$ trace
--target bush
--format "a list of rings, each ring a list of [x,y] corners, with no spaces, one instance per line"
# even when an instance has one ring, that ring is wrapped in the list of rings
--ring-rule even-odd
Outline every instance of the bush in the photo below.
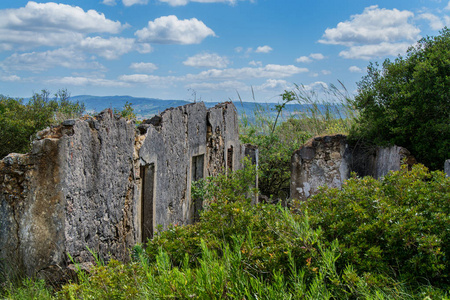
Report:
[[[347,181],[341,190],[333,189],[326,189],[297,207],[302,211],[307,210],[310,214],[312,228],[322,228],[324,241],[330,245],[335,239],[339,240],[341,257],[337,263],[339,271],[351,264],[359,274],[363,274],[369,281],[381,285],[393,278],[407,283],[412,286],[431,283],[446,289],[450,288],[450,230],[450,178],[446,178],[443,172],[430,172],[422,165],[416,165],[410,172],[405,169],[390,174],[380,181],[367,177],[361,179],[354,177]]]
[[[385,60],[381,69],[375,64],[369,64],[368,73],[358,84],[358,93],[355,99],[356,107],[362,111],[358,126],[353,129],[352,133],[353,139],[360,139],[380,145],[394,144],[407,148],[421,162],[432,169],[442,169],[445,160],[450,157],[450,29],[444,28],[439,36],[423,38],[414,46],[409,49],[405,58],[399,57],[393,62]]]
[[[48,91],[44,90],[39,94],[35,93],[26,104],[20,99],[14,99],[0,95],[0,159],[12,152],[21,153],[27,153],[30,149],[30,143],[33,135],[48,126],[56,124],[66,119],[78,117],[84,112],[85,108],[84,104],[70,101],[68,92],[64,90],[59,91],[52,100]]]

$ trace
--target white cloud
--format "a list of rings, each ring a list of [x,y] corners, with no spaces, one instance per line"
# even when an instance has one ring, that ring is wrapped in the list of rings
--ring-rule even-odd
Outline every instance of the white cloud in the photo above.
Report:
[[[296,62],[303,63],[308,63],[312,62],[312,59],[307,56],[302,56],[298,58],[297,57]]]
[[[328,89],[328,85],[324,82],[320,81],[317,81],[308,85],[302,85],[303,88],[307,91],[309,91],[319,89]]]
[[[332,72],[328,70],[323,70],[320,72],[324,75],[330,75]]]
[[[228,66],[229,62],[227,58],[214,53],[201,53],[194,56],[190,57],[185,61],[182,63],[187,66],[197,67],[218,68],[225,68]]]
[[[445,26],[441,19],[437,16],[430,13],[424,13],[418,16],[419,19],[424,19],[429,21],[430,27],[434,30],[439,30],[443,28]]]
[[[118,78],[120,81],[129,84],[133,84],[144,85],[148,87],[160,88],[162,87],[167,88],[173,86],[177,82],[183,81],[184,79],[183,77],[167,76],[162,76],[143,74],[132,74],[130,75],[123,75]]]
[[[293,88],[291,87],[293,86],[289,85],[287,81],[278,79],[267,79],[263,84],[256,86],[254,86],[254,90],[262,91],[273,90],[285,90]]]
[[[322,54],[320,53],[311,53],[310,56],[313,59],[318,60],[322,60],[326,57]]]
[[[340,22],[336,28],[327,28],[320,43],[350,46],[356,44],[376,44],[384,42],[395,42],[404,40],[415,41],[419,38],[420,29],[408,22],[415,15],[411,12],[406,10],[402,11],[395,9],[379,9],[377,5],[373,5],[364,9],[362,14],[351,16],[350,21]]]
[[[253,60],[249,62],[249,65],[257,67],[261,67],[262,66],[262,62],[261,61],[257,61]]]
[[[46,80],[47,83],[52,84],[62,85],[77,86],[90,86],[111,87],[129,87],[130,84],[123,82],[115,80],[111,80],[102,78],[88,77],[73,77],[70,76],[66,77],[59,78]]]
[[[350,66],[349,69],[350,72],[355,73],[361,73],[362,71],[362,69],[356,66]]]
[[[369,60],[376,57],[392,56],[396,56],[400,53],[405,53],[406,51],[411,45],[410,43],[381,43],[377,45],[370,45],[354,46],[349,48],[349,50],[340,51],[339,56],[349,59],[358,59]]]
[[[1,82],[2,81],[11,82],[16,82],[21,81],[21,78],[19,76],[15,75],[11,75],[9,76],[4,76],[0,77]]]
[[[148,0],[122,0],[122,1],[125,7],[126,6],[131,6],[137,4],[142,4],[144,5],[148,3]]]
[[[447,27],[450,27],[450,16],[444,16],[444,20]]]
[[[380,9],[377,5],[373,5],[364,9],[363,13],[351,16],[350,20],[339,23],[336,28],[327,28],[320,42],[326,44],[343,45],[349,47],[349,49],[340,53],[340,56],[347,58],[369,59],[380,56],[391,55],[397,55],[404,52],[408,47],[404,45],[410,45],[419,38],[420,29],[409,21],[415,16],[412,12],[405,10],[401,11],[396,9]]]
[[[234,49],[236,53],[239,53],[243,51],[243,47],[237,47]]]
[[[268,53],[272,51],[273,50],[270,46],[266,45],[265,46],[261,46],[257,47],[258,48],[254,51],[257,53]]]
[[[102,4],[103,2],[103,4],[112,6],[116,5],[116,4],[115,0],[103,0]]]
[[[130,52],[134,50],[140,50],[140,45],[135,43],[135,39],[129,38],[113,37],[106,39],[96,36],[98,37],[90,37],[83,39],[77,47],[82,50],[97,54],[98,55],[107,59],[117,59],[122,55]],[[151,48],[146,52],[146,53],[150,52]]]
[[[204,39],[209,36],[215,36],[214,31],[206,26],[203,22],[196,19],[196,18],[180,20],[174,15],[164,16],[148,22],[148,26],[135,32],[135,34],[141,42],[151,42],[163,44],[199,44]]]
[[[253,68],[248,67],[237,69],[222,69],[224,70],[214,69],[204,71],[198,74],[189,74],[184,77],[188,80],[198,80],[221,79],[223,80],[232,79],[234,80],[239,79],[268,78],[280,78],[289,77],[293,75],[310,71],[305,68],[299,68],[295,66],[291,65],[279,65],[269,64],[263,67]]]
[[[167,3],[172,6],[182,6],[186,5],[190,2],[205,3],[227,3],[231,5],[235,5],[237,2],[237,0],[158,0],[161,2]]]
[[[104,15],[94,10],[85,11],[80,7],[63,4],[57,4],[52,2],[46,3],[38,3],[31,1],[24,7],[16,9],[8,9],[0,10],[0,43],[8,45],[20,45],[28,47],[37,46],[58,46],[72,43],[72,42],[81,40],[85,34],[97,32],[106,33],[117,33],[121,31],[123,27],[120,22],[107,19]]]
[[[130,68],[138,72],[145,73],[150,73],[158,69],[158,68],[155,64],[151,63],[147,63],[142,62],[138,63],[132,63],[130,66]]]
[[[206,82],[194,83],[193,83],[186,85],[186,88],[188,88],[201,91],[216,90],[227,91],[234,91],[238,90],[240,91],[249,89],[247,85],[243,83],[238,81],[234,81],[230,80],[231,81],[225,81],[217,83]]]
[[[36,72],[41,72],[56,67],[61,67],[73,69],[88,69],[105,70],[104,66],[94,61],[87,61],[85,55],[71,49],[65,49],[61,48],[44,52],[35,52],[19,54],[15,53],[4,60],[0,65],[5,70],[18,70]]]
[[[314,60],[321,60],[325,59],[325,56],[323,54],[319,53],[312,53],[308,56],[302,56],[296,59],[297,62],[302,63],[310,63]]]
[[[445,10],[450,10],[450,0],[447,5],[444,9]]]

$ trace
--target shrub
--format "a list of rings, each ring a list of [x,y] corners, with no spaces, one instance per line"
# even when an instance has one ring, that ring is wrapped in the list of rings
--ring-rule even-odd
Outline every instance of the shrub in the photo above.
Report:
[[[30,143],[33,135],[48,126],[56,124],[66,119],[81,116],[85,109],[84,103],[70,101],[68,92],[64,90],[59,91],[51,100],[50,94],[47,90],[43,90],[40,94],[35,93],[26,104],[20,99],[13,99],[0,95],[0,159],[12,152],[21,153],[27,153],[30,149]]]
[[[333,189],[326,189],[298,207],[301,211],[308,210],[313,228],[320,228],[324,231],[322,238],[330,245],[336,238],[339,242],[341,257],[337,263],[339,271],[351,264],[359,274],[364,274],[368,281],[381,285],[393,278],[400,281],[404,281],[410,285],[432,284],[448,289],[450,285],[450,246],[450,233],[449,229],[450,219],[450,178],[446,178],[443,172],[430,172],[422,165],[416,165],[410,172],[405,169],[391,173],[380,181],[367,177],[361,179],[354,177],[347,181],[341,190]]]
[[[358,93],[354,100],[361,114],[358,124],[352,131],[353,139],[363,139],[367,142],[383,145],[394,144],[407,148],[421,162],[432,169],[442,169],[445,160],[450,157],[450,68],[450,29],[444,28],[439,36],[423,38],[414,46],[409,49],[405,58],[399,57],[393,62],[385,60],[381,69],[375,64],[370,64],[367,69],[368,73],[358,84]]]

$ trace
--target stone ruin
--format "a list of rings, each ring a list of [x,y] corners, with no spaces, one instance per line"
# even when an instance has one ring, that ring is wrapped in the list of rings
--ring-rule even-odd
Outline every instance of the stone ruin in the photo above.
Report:
[[[184,225],[194,222],[203,204],[191,198],[191,183],[205,177],[242,168],[241,161],[246,154],[257,155],[255,149],[241,144],[239,140],[237,113],[233,103],[227,102],[208,109],[201,102],[169,109],[136,127],[134,121],[128,121],[106,110],[96,116],[64,121],[60,126],[39,132],[29,154],[11,154],[0,161],[0,272],[19,272],[28,276],[37,275],[51,280],[61,278],[70,262],[67,254],[71,255],[76,262],[85,263],[93,259],[87,247],[105,259],[113,258],[126,261],[129,257],[129,249],[137,243],[141,243],[152,237],[155,231],[168,228],[170,224]]]
[[[345,135],[337,135],[316,137],[310,140],[292,155],[291,162],[291,172],[290,193],[292,199],[306,200],[309,197],[317,193],[319,187],[324,186],[335,188],[341,188],[344,181],[350,177],[350,173],[354,172],[359,176],[371,176],[378,179],[384,176],[390,171],[400,170],[402,164],[406,164],[410,166],[415,163],[415,159],[407,149],[398,146],[384,147],[380,147],[376,146],[370,147],[362,145],[356,146],[350,146]]]

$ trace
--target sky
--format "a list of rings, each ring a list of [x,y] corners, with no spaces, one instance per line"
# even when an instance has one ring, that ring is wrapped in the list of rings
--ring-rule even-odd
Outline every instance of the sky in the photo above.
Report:
[[[306,90],[315,90],[342,82],[351,95],[356,93],[357,86],[370,62],[383,62],[386,58],[394,59],[423,37],[437,35],[444,26],[450,26],[450,0],[393,0],[385,1],[351,0],[342,1],[330,0],[305,1],[301,0],[61,0],[57,2],[10,0],[0,0],[0,94],[12,97],[28,97],[44,88],[54,93],[60,89],[67,89],[71,95],[92,95],[103,96],[124,95],[165,99],[215,101],[237,100],[239,95],[243,101],[279,102],[282,92],[301,84]]]

